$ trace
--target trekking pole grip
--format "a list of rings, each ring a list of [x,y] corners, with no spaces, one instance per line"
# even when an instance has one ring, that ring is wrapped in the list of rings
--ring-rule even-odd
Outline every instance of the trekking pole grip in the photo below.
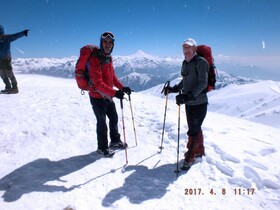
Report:
[[[167,81],[164,85],[164,86],[161,92],[162,94],[164,92],[165,88],[170,87],[170,81]]]
[[[120,99],[121,110],[122,108],[123,110],[123,99]]]

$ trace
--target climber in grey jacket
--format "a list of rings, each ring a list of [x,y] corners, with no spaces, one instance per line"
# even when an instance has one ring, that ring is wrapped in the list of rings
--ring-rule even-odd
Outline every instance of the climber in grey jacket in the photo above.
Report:
[[[188,126],[188,133],[187,131],[188,139],[187,148],[188,150],[185,154],[185,158],[184,163],[181,168],[183,170],[188,170],[189,168],[194,162],[196,158],[201,157],[205,155],[204,148],[203,139],[203,135],[201,127],[205,117],[207,113],[207,107],[208,103],[207,92],[208,77],[209,65],[207,61],[202,57],[198,56],[196,52],[197,44],[195,40],[190,38],[183,41],[183,51],[185,59],[184,59],[181,70],[182,79],[179,83],[172,87],[165,87],[164,94],[175,93],[181,93],[176,96],[176,102],[178,106],[184,104],[185,106],[187,120]]]

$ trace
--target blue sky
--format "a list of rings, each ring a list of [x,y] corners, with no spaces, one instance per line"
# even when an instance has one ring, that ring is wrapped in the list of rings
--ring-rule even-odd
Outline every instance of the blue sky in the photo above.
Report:
[[[280,53],[280,0],[274,0],[106,0],[1,0],[0,24],[4,26],[7,34],[14,33],[27,28],[31,30],[28,37],[18,40],[12,44],[12,51],[13,57],[65,57],[78,55],[80,47],[88,43],[99,44],[99,35],[105,31],[111,31],[116,35],[116,40],[113,55],[130,55],[140,49],[149,54],[156,55],[182,55],[181,44],[185,38],[191,37],[197,40],[198,44],[207,44],[212,46],[213,54],[220,59],[233,58],[241,62],[242,58],[247,62],[260,61],[263,57],[267,63],[275,62],[278,67],[275,57],[279,59]]]

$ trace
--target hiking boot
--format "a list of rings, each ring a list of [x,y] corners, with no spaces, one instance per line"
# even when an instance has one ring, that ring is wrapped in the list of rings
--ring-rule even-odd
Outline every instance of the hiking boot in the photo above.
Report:
[[[127,144],[122,142],[123,141],[120,141],[116,142],[110,142],[109,147],[112,149],[124,149],[128,147],[128,145]]]
[[[4,88],[6,89],[2,90],[1,89],[1,94],[8,94],[8,93],[11,89]]]
[[[201,154],[199,153],[195,155],[195,158],[203,158],[201,157],[205,156],[205,154]]]
[[[181,170],[188,170],[192,167],[191,166],[200,162],[202,162],[202,155],[200,156],[197,155],[195,158],[190,161],[186,161],[186,159],[181,167]]]
[[[16,88],[8,89],[7,94],[17,94],[19,92],[17,86]]]
[[[103,150],[99,149],[98,148],[97,153],[105,156],[106,157],[112,157],[115,153],[113,150],[109,149],[105,149]]]
[[[191,161],[192,162],[188,161],[190,162],[184,161],[184,162],[182,166],[181,165],[181,170],[185,171],[191,169],[189,168],[193,165],[194,161],[195,160]]]

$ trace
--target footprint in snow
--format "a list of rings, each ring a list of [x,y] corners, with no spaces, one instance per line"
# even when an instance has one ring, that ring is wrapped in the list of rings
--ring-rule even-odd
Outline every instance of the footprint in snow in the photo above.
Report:
[[[274,148],[265,148],[267,149],[262,149],[259,153],[261,154],[259,155],[266,156],[276,152],[276,149]]]
[[[248,163],[250,166],[264,170],[268,170],[269,169],[265,166],[253,160],[249,159],[245,159],[244,162]]]
[[[237,158],[227,153],[221,149],[216,145],[214,144],[210,145],[213,147],[215,152],[220,155],[222,160],[225,161],[229,161],[235,163],[240,163],[241,161]]]
[[[263,184],[261,178],[257,172],[252,168],[248,166],[245,166],[244,169],[244,174],[247,179],[251,179],[256,185],[259,190],[263,188]]]

